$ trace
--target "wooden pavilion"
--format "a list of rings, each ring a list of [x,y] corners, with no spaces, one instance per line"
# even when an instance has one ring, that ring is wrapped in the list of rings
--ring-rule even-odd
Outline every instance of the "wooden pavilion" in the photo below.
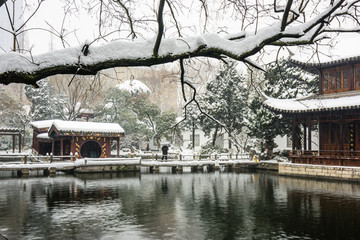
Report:
[[[12,136],[12,152],[15,153],[15,143],[16,135],[18,138],[18,145],[19,153],[21,153],[21,141],[22,137],[21,133],[21,129],[15,128],[1,127],[0,130],[0,136]]]
[[[52,154],[55,156],[68,156],[71,154],[75,155],[76,154],[81,158],[107,158],[111,157],[111,145],[112,141],[117,141],[117,156],[119,156],[120,137],[124,137],[124,131],[120,125],[115,123],[82,122],[78,121],[46,120],[44,121],[40,121],[32,122],[31,125],[33,128],[33,141],[32,145],[33,151],[41,155]]]
[[[268,98],[263,102],[268,108],[274,111],[292,119],[292,151],[289,152],[289,157],[293,163],[319,164],[347,166],[360,166],[360,55],[359,57],[345,58],[340,60],[315,64],[292,61],[293,63],[309,72],[319,74],[319,93],[299,99],[278,99]],[[317,130],[319,137],[318,150],[312,150],[312,130]],[[301,128],[299,135],[297,129]]]

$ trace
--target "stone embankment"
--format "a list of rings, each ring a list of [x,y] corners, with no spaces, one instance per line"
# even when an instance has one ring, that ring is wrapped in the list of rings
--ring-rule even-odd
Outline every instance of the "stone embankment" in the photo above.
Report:
[[[210,159],[204,160],[200,158],[190,158],[193,160],[171,160],[164,162],[153,159],[143,159],[140,157],[134,157],[132,158],[119,158],[97,159],[77,159],[76,161],[38,162],[35,163],[23,161],[18,163],[5,163],[0,164],[0,171],[10,171],[17,172],[18,176],[29,175],[31,171],[43,171],[45,175],[54,174],[58,171],[67,172],[87,173],[92,172],[115,172],[138,171],[142,168],[149,168],[150,172],[158,172],[161,167],[171,167],[172,172],[183,172],[185,167],[190,168],[191,172],[220,170],[224,171],[228,171],[240,169],[267,170],[277,171],[281,175],[285,175],[311,177],[360,181],[360,167],[354,167],[335,166],[321,165],[299,164],[294,164],[286,162],[278,162],[274,160],[268,161],[253,161],[246,159]]]
[[[358,167],[331,166],[325,165],[319,165],[301,164],[281,163],[278,170],[280,175],[288,175],[297,176],[312,177],[332,179],[338,179],[349,180],[360,181],[360,168]]]

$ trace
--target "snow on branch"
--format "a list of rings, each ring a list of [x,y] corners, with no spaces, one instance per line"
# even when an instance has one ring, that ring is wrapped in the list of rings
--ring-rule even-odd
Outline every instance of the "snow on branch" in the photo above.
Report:
[[[360,0],[347,1],[343,0],[334,1],[324,11],[317,14],[313,18],[303,22],[297,19],[300,13],[306,8],[302,5],[296,11],[293,1],[288,0],[283,12],[282,18],[278,19],[270,26],[257,30],[256,33],[243,31],[239,33],[226,35],[214,34],[204,34],[199,36],[170,38],[164,38],[161,28],[167,24],[162,22],[162,10],[166,0],[161,0],[158,11],[158,35],[154,38],[147,40],[118,40],[98,46],[94,44],[88,46],[84,45],[55,51],[35,56],[16,53],[10,53],[0,54],[0,83],[7,84],[14,82],[18,83],[35,84],[39,80],[48,76],[59,74],[93,75],[103,69],[126,66],[149,66],[172,62],[182,59],[196,57],[206,57],[220,59],[227,57],[253,65],[248,58],[262,50],[266,45],[282,46],[311,44],[325,36],[324,32],[344,32],[344,28],[329,28],[330,22],[342,16],[348,16],[352,11],[356,11],[356,5]],[[359,25],[351,29],[345,31],[359,31]],[[86,52],[82,51],[86,46]]]

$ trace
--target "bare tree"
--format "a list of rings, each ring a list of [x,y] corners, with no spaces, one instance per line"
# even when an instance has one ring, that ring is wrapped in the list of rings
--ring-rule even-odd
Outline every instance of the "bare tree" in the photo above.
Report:
[[[12,45],[11,49],[15,52],[21,52],[25,51],[24,46],[24,33],[29,30],[25,26],[36,14],[39,10],[44,0],[38,0],[33,9],[28,13],[26,18],[24,17],[25,13],[25,8],[26,10],[28,6],[26,1],[13,0],[5,1],[0,1],[0,7],[4,8],[8,24],[8,28],[0,26],[0,30],[12,36]]]
[[[35,56],[30,56],[19,54],[0,54],[0,82],[6,84],[13,82],[35,84],[38,79],[57,74],[68,74],[93,75],[103,69],[121,66],[149,66],[197,57],[205,57],[218,59],[231,58],[259,68],[261,67],[249,60],[249,57],[260,52],[267,46],[285,47],[294,46],[312,45],[333,33],[356,32],[360,30],[358,19],[359,0],[343,0],[325,1],[307,0],[297,1],[287,0],[284,5],[275,0],[271,3],[266,4],[262,1],[247,0],[227,1],[216,1],[216,6],[210,6],[204,1],[195,2],[191,5],[185,1],[172,1],[160,0],[155,3],[151,1],[143,3],[136,1],[115,1],[93,0],[87,2],[90,8],[98,14],[99,24],[99,38],[106,39],[103,25],[106,13],[106,23],[111,22],[113,28],[116,23],[121,31],[127,31],[130,40],[116,40],[99,46],[89,42],[78,47],[68,48]],[[236,32],[231,32],[220,25],[214,25],[220,19],[211,19],[212,14],[224,14],[231,8],[231,16],[240,31]],[[200,35],[189,25],[182,26],[187,10],[202,15],[202,34]],[[349,28],[341,27],[345,22],[351,23]],[[210,32],[211,28],[215,29],[217,33],[203,33]],[[145,40],[131,40],[140,36]],[[149,36],[151,32],[156,33],[155,37]],[[67,4],[77,4],[76,0]],[[178,33],[177,38],[172,33]]]
[[[185,107],[185,118],[187,106],[194,101],[199,107],[196,97],[198,91],[195,87],[186,77],[185,71],[190,59],[197,58],[217,59],[223,61],[229,58],[242,62],[248,66],[263,69],[260,65],[249,59],[255,55],[261,56],[269,47],[278,49],[298,47],[309,47],[316,51],[322,44],[331,43],[338,34],[360,31],[360,23],[358,19],[360,0],[301,0],[297,1],[287,0],[262,1],[258,0],[214,0],[210,4],[203,0],[192,1],[174,0],[146,0],[142,1],[128,0],[90,0],[86,1],[64,0],[66,4],[64,18],[70,14],[76,14],[85,6],[89,14],[97,16],[96,33],[91,41],[78,41],[83,43],[79,46],[64,48],[69,45],[63,44],[64,49],[34,56],[30,54],[10,53],[0,54],[0,83],[7,84],[15,82],[36,85],[36,81],[46,77],[58,74],[87,75],[95,75],[101,70],[114,67],[149,66],[168,63],[178,62],[180,79]],[[63,33],[66,27],[62,26],[57,35],[64,44],[67,35]],[[185,88],[190,89],[190,99],[187,98]],[[8,3],[12,0],[2,4],[1,9]],[[38,0],[39,7],[42,1]],[[205,114],[199,106],[201,112]],[[34,14],[37,8],[33,10]]]
[[[98,76],[94,79],[93,77],[87,76],[77,76],[73,77],[73,79],[71,75],[59,75],[51,78],[51,80],[55,86],[58,92],[66,95],[66,100],[64,106],[64,115],[63,119],[72,120],[76,119],[83,111],[92,109],[95,103],[99,98],[102,93],[102,86],[99,81],[100,79]]]

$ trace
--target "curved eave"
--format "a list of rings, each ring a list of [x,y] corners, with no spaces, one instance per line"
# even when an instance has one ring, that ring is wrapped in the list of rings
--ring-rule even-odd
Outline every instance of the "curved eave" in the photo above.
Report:
[[[265,107],[274,112],[284,114],[296,114],[313,113],[317,113],[333,111],[341,111],[354,110],[358,110],[360,109],[360,105],[352,106],[337,107],[327,108],[310,109],[298,110],[293,110],[277,108],[272,106],[270,106],[265,103],[264,102]]]
[[[332,61],[324,62],[320,63],[302,62],[294,59],[290,59],[289,62],[305,70],[306,71],[313,73],[318,73],[319,70],[325,68],[333,67],[341,65],[346,65],[350,63],[359,62],[360,62],[360,56],[354,56],[352,57],[344,58]]]
[[[278,99],[269,97],[264,95],[264,99],[263,104],[268,108],[273,111],[278,113],[289,114],[312,113],[320,112],[339,111],[357,110],[360,109],[360,92],[356,91],[351,92],[345,92],[333,94],[321,95],[310,95],[302,98],[294,99]]]

